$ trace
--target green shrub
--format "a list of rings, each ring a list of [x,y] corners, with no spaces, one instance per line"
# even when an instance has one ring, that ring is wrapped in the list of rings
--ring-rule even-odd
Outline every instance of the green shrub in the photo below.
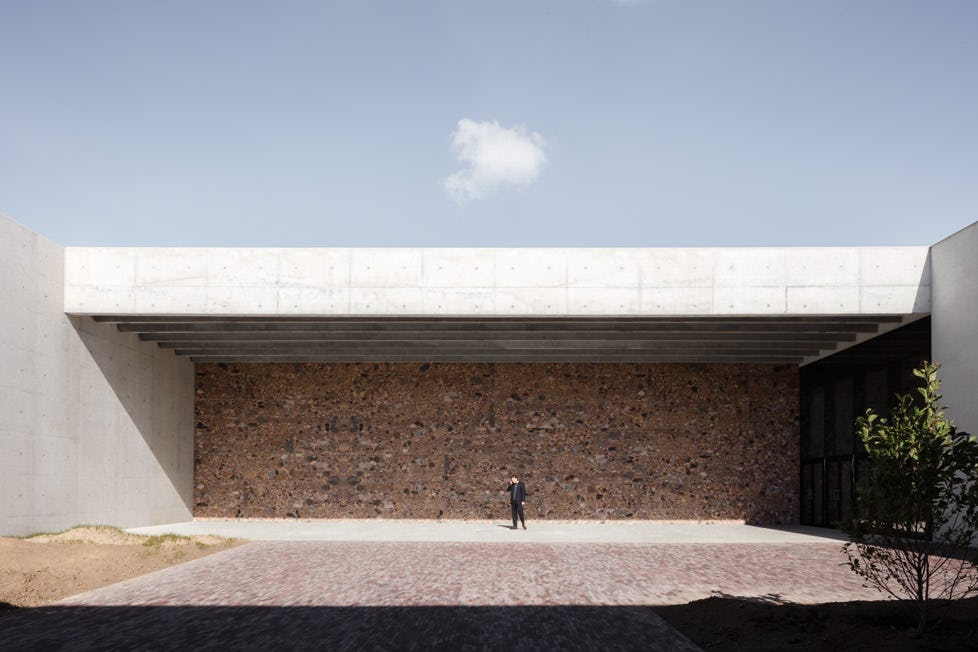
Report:
[[[847,565],[864,580],[864,584],[894,597],[916,601],[919,633],[926,629],[929,600],[962,598],[978,592],[978,553],[972,545],[978,532],[978,443],[973,435],[957,431],[953,423],[944,416],[936,364],[925,363],[913,373],[923,381],[917,395],[898,395],[896,404],[886,419],[870,410],[856,421],[856,428],[870,458],[870,480],[868,488],[858,490],[853,516],[842,525],[851,540],[842,547],[848,558]]]

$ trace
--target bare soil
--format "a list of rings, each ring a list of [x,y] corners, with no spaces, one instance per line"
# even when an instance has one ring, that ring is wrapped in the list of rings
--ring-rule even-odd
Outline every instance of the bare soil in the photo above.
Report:
[[[238,545],[239,541],[210,536],[180,537],[169,535],[154,537],[129,534],[118,529],[99,526],[85,526],[54,534],[39,535],[26,538],[0,538],[0,610],[21,607],[42,606],[69,596],[208,555]]]

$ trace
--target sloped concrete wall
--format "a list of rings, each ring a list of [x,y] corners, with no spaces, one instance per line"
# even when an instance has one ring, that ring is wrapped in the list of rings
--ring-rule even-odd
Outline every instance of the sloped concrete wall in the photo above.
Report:
[[[81,522],[130,526],[186,520],[191,514],[193,459],[193,364],[85,317],[69,318],[64,311],[64,249],[0,215],[0,385],[0,536],[62,529]]]
[[[931,262],[933,282],[932,301],[932,353],[935,361],[943,365],[940,374],[945,404],[949,406],[947,414],[957,425],[959,429],[978,434],[978,221],[931,247]]]

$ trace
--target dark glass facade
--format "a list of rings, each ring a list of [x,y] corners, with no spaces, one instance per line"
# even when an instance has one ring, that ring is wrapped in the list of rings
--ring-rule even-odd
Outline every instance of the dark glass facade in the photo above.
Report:
[[[866,456],[855,432],[854,421],[869,408],[885,415],[894,402],[894,395],[910,392],[920,385],[911,372],[931,355],[931,319],[927,317],[808,365],[800,368],[801,495],[801,523],[832,527],[848,516],[858,486],[865,485],[868,478]]]

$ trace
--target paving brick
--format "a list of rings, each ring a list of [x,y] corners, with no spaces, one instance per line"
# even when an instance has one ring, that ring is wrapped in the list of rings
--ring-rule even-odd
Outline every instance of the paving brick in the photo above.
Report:
[[[728,544],[520,543],[410,542],[255,542],[118,584],[68,598],[55,606],[6,616],[0,644],[5,649],[56,648],[69,642],[72,649],[123,647],[134,649],[232,649],[510,649],[693,650],[697,649],[652,612],[651,605],[680,603],[717,594],[806,603],[881,598],[841,565],[844,559],[837,542],[796,544]]]

